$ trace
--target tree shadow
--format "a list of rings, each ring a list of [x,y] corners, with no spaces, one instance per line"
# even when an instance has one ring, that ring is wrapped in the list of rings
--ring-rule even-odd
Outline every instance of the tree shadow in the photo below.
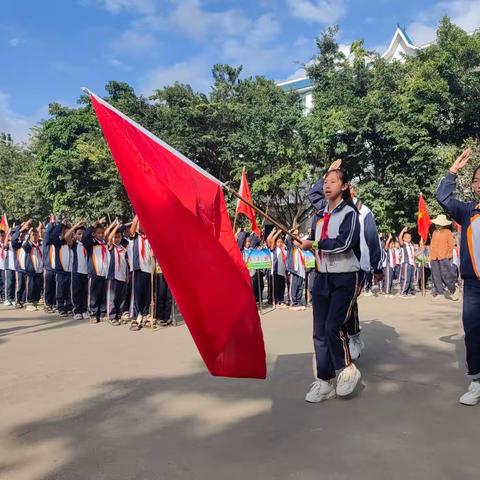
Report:
[[[48,473],[35,476],[36,480],[219,479],[336,479],[478,478],[475,462],[478,439],[477,423],[471,420],[469,411],[457,406],[457,393],[461,383],[453,352],[402,342],[396,330],[378,320],[363,322],[363,334],[368,347],[358,363],[366,387],[358,397],[347,400],[332,400],[319,405],[305,404],[304,396],[311,379],[312,353],[278,355],[266,381],[214,378],[203,372],[169,377],[116,379],[99,385],[94,395],[84,398],[45,418],[17,426],[9,434],[9,451],[23,450],[32,453],[54,444],[64,453],[60,455],[52,449]],[[29,455],[21,455],[0,466],[5,478],[16,478],[16,471],[28,467]]]

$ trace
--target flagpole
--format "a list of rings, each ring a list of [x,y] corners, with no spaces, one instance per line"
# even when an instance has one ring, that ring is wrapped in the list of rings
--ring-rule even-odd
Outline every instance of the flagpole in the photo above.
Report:
[[[300,244],[302,241],[299,237],[292,234],[285,226],[281,224],[251,202],[243,197],[241,195],[226,184],[215,177],[175,149],[142,126],[114,107],[106,101],[85,87],[82,87],[82,91],[94,98],[98,102],[114,112],[143,133],[155,142],[175,155],[179,159],[210,180],[223,188],[255,210],[257,213],[270,222],[283,232],[289,235]]]
[[[256,211],[260,215],[286,234],[291,236],[295,240],[300,243],[303,241],[297,236],[292,234],[287,228],[251,202],[243,197],[237,192],[227,185],[223,184],[223,188],[237,198],[245,203]]]
[[[236,228],[236,224],[238,216],[238,212],[239,202],[238,200],[237,203],[235,210],[235,213],[233,225],[233,231],[235,234]],[[239,191],[243,190],[242,189],[243,183],[243,176],[245,169],[245,167],[243,167],[242,171],[242,175],[240,184],[240,188]]]

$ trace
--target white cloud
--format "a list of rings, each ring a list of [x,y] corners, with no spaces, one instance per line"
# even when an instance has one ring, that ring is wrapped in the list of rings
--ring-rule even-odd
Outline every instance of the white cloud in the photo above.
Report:
[[[132,67],[119,60],[115,58],[110,58],[106,60],[108,61],[108,62],[112,67],[125,71],[131,71]]]
[[[431,42],[435,40],[439,20],[443,15],[448,15],[453,23],[459,26],[468,32],[470,32],[480,28],[480,0],[453,0],[451,1],[441,1],[435,4],[431,9],[420,12],[417,20],[408,26],[407,31],[416,45],[420,46]]]
[[[311,22],[325,24],[335,23],[347,12],[344,4],[344,0],[286,0],[288,6],[293,16]]]
[[[146,15],[153,14],[156,9],[154,0],[97,0],[97,3],[103,8],[111,13],[117,14],[123,11],[132,11],[140,13]]]
[[[142,31],[135,26],[124,31],[120,37],[113,42],[111,46],[114,52],[119,53],[138,53],[146,50],[156,45],[156,39],[154,35],[147,31]]]
[[[236,9],[230,9],[218,12],[208,11],[202,8],[202,4],[200,0],[175,0],[176,6],[169,16],[166,23],[172,27],[177,27],[184,31],[189,37],[199,40],[204,38],[209,34],[217,34],[236,35],[241,34],[243,30],[249,26],[250,20],[242,10]]]
[[[205,59],[197,58],[190,61],[179,62],[169,66],[159,67],[148,73],[143,80],[142,93],[148,96],[152,94],[154,90],[179,82],[191,85],[193,89],[203,92],[207,92],[211,84],[211,67]]]
[[[32,116],[23,116],[18,114],[13,111],[10,105],[10,95],[4,92],[0,91],[0,132],[10,133],[16,142],[22,142],[27,141],[30,134],[30,129],[43,118],[48,114],[48,107],[44,106],[39,109]]]
[[[453,22],[467,31],[472,31],[478,29],[480,26],[480,0],[453,0],[455,1],[441,2],[437,8],[446,12],[451,18]]]
[[[248,33],[247,38],[248,42],[252,44],[260,44],[268,42],[276,38],[280,30],[280,24],[273,14],[266,14],[259,17],[254,23],[250,32]]]
[[[24,40],[20,38],[14,37],[15,38],[11,38],[8,43],[9,43],[10,46],[15,47],[16,47],[25,43],[25,40]]]
[[[424,45],[431,42],[435,40],[436,36],[436,28],[427,24],[420,22],[414,22],[410,24],[407,30],[408,33],[415,45],[419,46]]]

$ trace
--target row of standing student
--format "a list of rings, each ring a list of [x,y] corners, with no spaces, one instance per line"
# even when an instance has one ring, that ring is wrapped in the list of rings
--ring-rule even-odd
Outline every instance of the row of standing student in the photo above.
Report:
[[[431,294],[433,298],[439,298],[444,295],[448,299],[455,301],[459,300],[457,285],[459,274],[459,249],[454,241],[452,236],[452,246],[447,258],[440,260],[430,255],[430,246],[421,241],[419,245],[412,244],[410,234],[403,232],[398,237],[402,239],[402,244],[393,241],[390,235],[385,244],[384,280],[382,286],[383,293],[389,298],[393,297],[393,283],[397,280],[400,298],[407,298],[415,295],[417,289],[421,291],[431,287]]]
[[[170,324],[172,297],[167,283],[156,262],[149,242],[136,217],[128,229],[115,221],[105,229],[102,220],[87,228],[80,222],[70,227],[53,219],[44,228],[41,224],[36,228],[30,228],[31,220],[6,232],[1,233],[0,264],[0,277],[4,279],[5,303],[23,309],[25,302],[28,309],[36,310],[43,294],[46,311],[50,313],[58,312],[62,317],[72,314],[76,320],[86,318],[97,324],[102,318],[107,318],[112,325],[131,322],[130,328],[135,331],[158,320],[163,324]],[[152,291],[155,299],[153,319],[151,313]]]

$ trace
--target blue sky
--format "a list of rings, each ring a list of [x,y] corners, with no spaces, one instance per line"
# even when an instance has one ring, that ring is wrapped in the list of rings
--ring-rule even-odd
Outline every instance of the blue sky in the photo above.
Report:
[[[178,81],[189,83],[196,89],[208,92],[211,66],[215,63],[243,64],[246,75],[261,74],[276,80],[286,79],[298,69],[298,62],[308,61],[315,52],[314,38],[328,25],[340,24],[339,41],[345,49],[354,39],[363,38],[368,47],[382,51],[386,49],[398,23],[404,27],[418,46],[433,40],[438,19],[445,13],[469,32],[480,26],[480,0],[404,0],[400,1],[382,0],[197,0],[2,0],[0,23],[0,55],[2,68],[0,78],[0,131],[10,131],[16,140],[26,140],[30,126],[46,116],[49,103],[54,100],[74,106],[83,84],[102,95],[105,83],[111,79],[127,81],[140,93],[149,94],[156,88]]]

